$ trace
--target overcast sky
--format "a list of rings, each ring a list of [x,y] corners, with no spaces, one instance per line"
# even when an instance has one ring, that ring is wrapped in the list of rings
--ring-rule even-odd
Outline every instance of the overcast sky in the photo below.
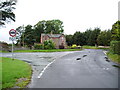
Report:
[[[4,28],[0,28],[0,41],[10,42],[9,39],[9,33],[8,33],[10,29],[15,29],[19,26],[24,25],[22,24],[26,25],[31,24],[29,25],[34,25],[39,21],[44,20],[61,19],[59,20],[63,21],[64,29],[64,34],[73,34],[77,31],[79,31],[84,32],[86,29],[98,27],[102,29],[103,30],[110,29],[112,28],[112,24],[116,22],[118,19],[118,1],[120,0],[18,0],[16,7],[16,10],[14,11],[16,15],[16,22],[12,22],[7,25]]]

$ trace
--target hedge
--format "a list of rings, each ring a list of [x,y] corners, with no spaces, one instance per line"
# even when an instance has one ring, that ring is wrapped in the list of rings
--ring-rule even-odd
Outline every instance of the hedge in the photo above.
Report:
[[[120,41],[111,41],[110,46],[110,51],[115,54],[119,54],[120,56]]]

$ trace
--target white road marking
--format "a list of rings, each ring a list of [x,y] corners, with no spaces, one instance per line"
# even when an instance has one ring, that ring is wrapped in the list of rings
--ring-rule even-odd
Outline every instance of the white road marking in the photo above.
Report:
[[[42,78],[41,77],[46,69],[48,68],[48,66],[52,64],[55,60],[54,60],[48,64],[41,72],[38,76],[38,78]]]
[[[62,55],[56,58],[54,58],[54,60],[47,65],[41,72],[38,76],[39,77],[36,77],[40,79],[43,74],[48,67],[49,66],[53,63],[54,63],[56,59],[64,56],[71,53],[75,53],[73,52],[68,52],[70,53],[66,53],[65,55]]]

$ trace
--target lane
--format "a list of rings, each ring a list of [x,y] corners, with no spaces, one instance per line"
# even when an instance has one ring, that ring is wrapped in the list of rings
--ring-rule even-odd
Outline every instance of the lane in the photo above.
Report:
[[[39,78],[36,79],[34,83],[29,86],[29,88],[118,88],[118,68],[112,66],[116,64],[115,63],[106,61],[106,56],[103,52],[102,50],[94,50],[89,49],[85,50],[68,54],[58,59],[47,68],[39,80]]]

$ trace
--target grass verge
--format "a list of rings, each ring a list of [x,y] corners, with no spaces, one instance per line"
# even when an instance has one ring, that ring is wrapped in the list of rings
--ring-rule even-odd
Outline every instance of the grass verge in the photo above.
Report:
[[[17,87],[24,88],[29,82],[31,78],[32,70],[30,65],[25,62],[24,62],[20,60],[15,59],[13,60],[10,58],[8,58],[2,57],[2,60],[0,60],[0,63],[2,63],[2,88],[8,88]]]
[[[52,49],[48,50],[17,50],[13,52],[58,52],[71,51],[80,51],[82,49]]]
[[[115,62],[120,64],[120,55],[111,53],[112,52],[108,52],[107,55],[111,60]]]
[[[102,49],[106,50],[110,48],[106,47],[101,47],[89,46],[84,46],[81,48],[88,49]]]

